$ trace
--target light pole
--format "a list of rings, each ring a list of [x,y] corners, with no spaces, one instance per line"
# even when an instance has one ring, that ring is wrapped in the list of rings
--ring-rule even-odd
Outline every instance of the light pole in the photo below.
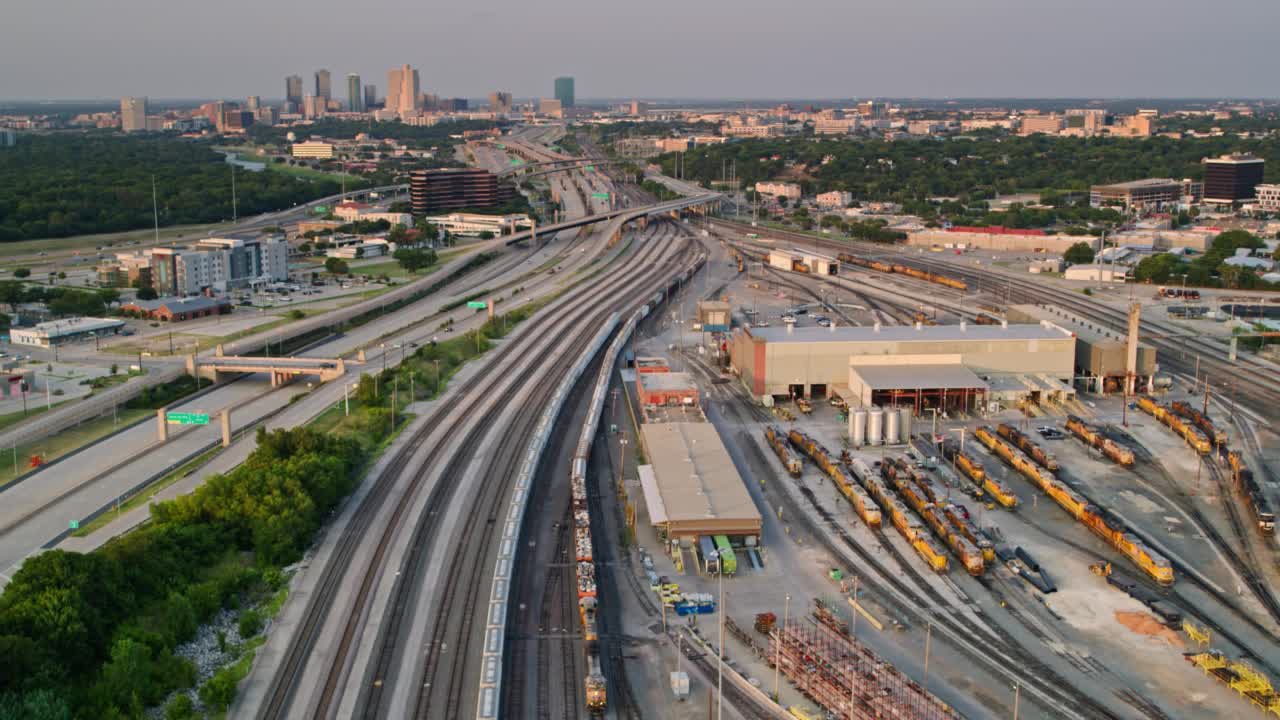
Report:
[[[1014,694],[1014,699],[1013,720],[1018,720],[1019,712],[1020,686],[1016,681],[1013,686]]]
[[[718,574],[719,581],[720,608],[719,639],[717,658],[717,720],[723,720],[723,667],[725,615],[726,611],[723,586],[724,569],[722,565]]]
[[[926,640],[924,654],[923,687],[926,692],[928,691],[928,673],[931,638],[932,624],[930,620],[927,626]]]

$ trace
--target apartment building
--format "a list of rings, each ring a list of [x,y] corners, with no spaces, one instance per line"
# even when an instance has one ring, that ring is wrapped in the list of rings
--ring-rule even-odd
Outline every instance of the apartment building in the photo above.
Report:
[[[799,200],[801,197],[801,189],[799,185],[795,183],[781,182],[771,182],[761,181],[756,183],[755,190],[758,194],[767,195],[786,198],[790,200]]]

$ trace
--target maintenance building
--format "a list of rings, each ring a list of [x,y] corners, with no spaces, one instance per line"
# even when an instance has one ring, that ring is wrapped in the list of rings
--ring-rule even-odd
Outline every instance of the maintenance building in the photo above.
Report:
[[[775,397],[824,397],[835,393],[855,404],[913,402],[919,411],[927,407],[977,408],[989,398],[1015,402],[1023,398],[1055,400],[1072,394],[1071,382],[1075,360],[1075,339],[1071,333],[1050,323],[1026,324],[973,325],[963,322],[959,325],[907,326],[737,328],[733,333],[729,348],[731,365],[751,394],[769,405]]]
[[[758,544],[763,519],[713,424],[705,422],[647,422],[641,425],[640,438],[645,455],[652,464],[639,467],[639,477],[651,523],[668,541],[681,541],[685,546],[696,545],[700,536],[725,535],[736,546],[753,546]]]
[[[79,317],[75,318],[43,322],[28,328],[14,328],[10,330],[10,340],[13,344],[48,348],[54,345],[64,345],[68,343],[86,340],[99,336],[115,335],[120,333],[126,326],[125,322],[119,320],[102,318]]]
[[[1127,334],[1109,329],[1091,320],[1065,310],[1058,306],[1025,304],[1012,306],[1006,311],[1007,318],[1012,322],[1024,323],[1041,322],[1053,324],[1075,335],[1075,375],[1090,390],[1098,390],[1097,383],[1100,378],[1106,391],[1118,391],[1122,388],[1127,371]],[[1154,381],[1158,369],[1156,349],[1139,340],[1136,371],[1138,388],[1149,387]]]

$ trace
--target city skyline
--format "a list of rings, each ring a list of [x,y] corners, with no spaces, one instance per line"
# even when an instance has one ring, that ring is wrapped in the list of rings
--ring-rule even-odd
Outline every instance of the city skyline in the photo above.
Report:
[[[203,37],[232,32],[253,52],[226,53],[224,46],[190,41],[184,16],[128,0],[107,7],[85,6],[75,27],[55,30],[63,19],[53,7],[13,7],[0,34],[0,62],[17,67],[36,54],[53,58],[0,79],[0,97],[12,99],[52,98],[278,96],[280,77],[328,68],[333,74],[383,77],[387,68],[409,62],[431,79],[422,90],[445,96],[482,96],[497,86],[521,97],[552,97],[554,76],[574,75],[584,97],[1064,97],[1275,97],[1280,86],[1270,75],[1267,30],[1280,24],[1280,6],[1230,0],[1210,6],[1184,2],[1157,6],[1150,0],[1119,7],[1098,5],[1096,14],[1077,8],[1026,8],[1004,0],[985,0],[977,7],[954,7],[940,0],[922,0],[913,9],[878,6],[824,7],[810,1],[784,14],[759,2],[730,11],[718,3],[692,7],[662,2],[645,10],[569,8],[562,14],[517,6],[490,9],[440,8],[414,16],[388,0],[377,0],[356,17],[337,22],[337,8],[320,7],[284,42],[279,30],[296,24],[291,9],[232,0],[227,12],[201,22]],[[1123,66],[1163,67],[1160,74],[1115,72]],[[353,44],[350,38],[377,32],[378,43]],[[256,23],[245,29],[238,9],[252,12]],[[672,28],[668,12],[678,12],[685,22]],[[485,39],[484,52],[474,52],[479,36]],[[660,51],[674,41],[681,53]],[[751,62],[766,53],[771,62]]]

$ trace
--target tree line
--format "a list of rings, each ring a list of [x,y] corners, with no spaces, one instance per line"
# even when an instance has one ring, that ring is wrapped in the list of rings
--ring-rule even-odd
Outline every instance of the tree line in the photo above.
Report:
[[[23,142],[0,153],[0,242],[134,230],[153,226],[152,181],[154,177],[159,224],[163,226],[217,222],[233,219],[232,166],[208,142],[160,136],[143,137],[93,133],[57,134],[25,136]],[[240,217],[280,209],[341,191],[338,179],[300,179],[282,173],[235,170],[236,208]]]

